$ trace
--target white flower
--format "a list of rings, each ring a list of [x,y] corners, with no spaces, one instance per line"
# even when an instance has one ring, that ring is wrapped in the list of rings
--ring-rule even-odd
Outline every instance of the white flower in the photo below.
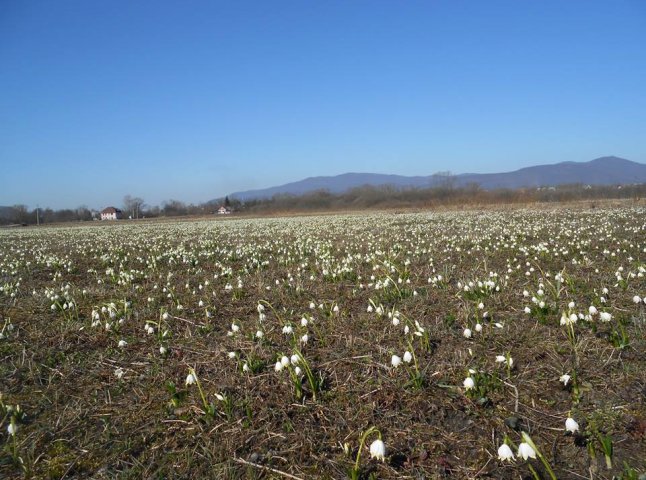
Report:
[[[236,358],[236,353],[234,351],[230,351],[229,353],[228,351],[228,355],[227,353],[229,359],[233,359]]]
[[[281,361],[277,361],[274,368],[276,372],[278,372],[282,371],[284,367]]]
[[[185,382],[186,386],[195,384],[197,380],[196,376],[192,373],[192,372],[188,374],[186,378]]]
[[[292,364],[295,365],[299,363],[300,359],[298,355],[297,354],[293,354],[290,359]]]
[[[518,457],[522,457],[525,461],[529,458],[537,459],[536,458],[536,453],[534,449],[527,443],[526,442],[522,442],[518,447]]]
[[[568,316],[565,312],[563,312],[560,321],[560,325],[564,326],[565,325],[569,325],[577,322],[577,316],[573,314],[573,315]]]
[[[595,315],[599,312],[598,311],[595,306],[591,305],[589,308],[589,314],[591,315]]]
[[[469,328],[465,328],[463,332],[463,336],[466,338],[471,338],[472,334],[472,332]]]
[[[258,330],[255,335],[256,337],[256,338],[260,339],[263,338],[264,334],[261,330]]]
[[[530,306],[529,308],[527,305],[524,309],[524,311],[526,314],[530,314],[531,312]]]
[[[602,312],[598,315],[600,315],[600,320],[606,322],[607,322],[611,321],[612,317],[612,316],[610,313],[606,312]]]
[[[472,377],[468,377],[463,381],[463,385],[465,389],[466,390],[470,390],[474,388],[475,387],[475,383]]]
[[[250,368],[246,362],[244,363],[242,368],[244,372],[246,372],[250,371]]]
[[[287,367],[290,363],[290,359],[286,356],[282,356],[280,360],[281,364],[285,367]]]
[[[568,432],[573,433],[577,432],[579,429],[579,425],[573,418],[569,417],[570,418],[567,418],[565,423],[565,427]]]
[[[506,363],[507,360],[505,356],[503,355],[497,355],[496,358],[496,362],[499,363]]]
[[[513,453],[510,447],[506,444],[502,444],[498,449],[498,458],[502,461],[513,461],[514,457]]]
[[[641,303],[642,299],[638,296],[636,294],[633,298],[633,302],[636,304],[637,304]]]
[[[371,458],[375,458],[379,460],[385,461],[385,457],[386,451],[384,442],[380,438],[371,443],[370,448],[370,452]]]
[[[124,340],[120,340],[118,343],[118,347],[121,348],[125,348],[127,346],[127,342]]]
[[[482,325],[483,324],[477,323],[475,327],[476,332],[481,332],[483,328]]]
[[[571,376],[567,374],[563,374],[558,380],[564,384],[566,387],[571,378]]]
[[[293,333],[293,327],[290,325],[285,325],[282,329],[282,333],[288,335]]]
[[[308,325],[308,319],[304,317],[302,317],[301,320],[301,326],[305,327],[306,326]]]
[[[240,329],[240,328],[237,324],[233,323],[232,323],[231,327],[231,331],[234,332],[234,333],[239,331]]]
[[[300,367],[296,366],[294,369],[294,372],[296,376],[300,376],[302,373],[302,371]]]
[[[166,347],[164,346],[160,346],[159,351],[159,352],[161,355],[165,355],[167,352],[168,351]]]
[[[12,422],[8,425],[7,430],[8,434],[12,436],[13,436],[16,434],[17,430],[17,425],[14,423]]]
[[[304,334],[301,338],[301,343],[305,343],[304,344],[308,342],[309,338],[308,334]]]
[[[412,361],[412,354],[408,351],[406,351],[403,356],[403,358],[404,362],[409,363]]]
[[[123,369],[119,367],[115,369],[114,374],[118,379],[121,379],[125,373]]]
[[[391,361],[391,365],[396,368],[397,367],[401,364],[402,360],[398,355],[392,355]]]

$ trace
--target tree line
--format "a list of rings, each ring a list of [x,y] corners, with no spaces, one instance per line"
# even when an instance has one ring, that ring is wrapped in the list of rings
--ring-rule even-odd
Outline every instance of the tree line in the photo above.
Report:
[[[351,189],[342,194],[333,194],[325,190],[320,190],[301,195],[278,194],[266,199],[247,200],[242,206],[243,211],[251,213],[264,213],[359,210],[366,209],[387,209],[428,208],[506,204],[560,202],[609,199],[638,199],[646,197],[646,184],[616,186],[564,185],[553,187],[485,190],[474,184],[457,187],[449,181],[437,186],[426,188],[399,188],[391,186],[374,186],[368,185]]]
[[[126,195],[120,208],[125,219],[213,215],[224,205],[237,214],[256,214],[290,212],[316,212],[373,209],[433,208],[440,207],[527,203],[559,202],[610,199],[638,199],[646,197],[646,184],[615,186],[565,185],[554,187],[483,190],[476,184],[457,187],[451,182],[444,182],[430,188],[401,188],[390,186],[373,186],[369,185],[353,188],[341,194],[334,194],[326,190],[319,190],[301,195],[277,194],[269,198],[245,200],[222,198],[198,204],[187,203],[174,199],[166,200],[159,206],[147,205],[142,198]],[[14,205],[9,207],[0,207],[0,225],[14,224],[27,225],[98,220],[100,212],[83,205],[75,209],[64,209],[38,208],[30,210],[26,205]]]

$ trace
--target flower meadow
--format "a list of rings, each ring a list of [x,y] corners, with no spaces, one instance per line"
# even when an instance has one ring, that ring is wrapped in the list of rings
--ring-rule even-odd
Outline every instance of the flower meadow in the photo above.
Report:
[[[276,218],[116,223],[0,230],[0,477],[5,478],[536,478],[639,479],[646,471],[646,209],[634,206],[616,208],[357,214]]]

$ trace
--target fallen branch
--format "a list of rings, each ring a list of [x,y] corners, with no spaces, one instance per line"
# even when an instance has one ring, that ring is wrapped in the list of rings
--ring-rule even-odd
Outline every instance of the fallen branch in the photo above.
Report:
[[[304,480],[299,477],[290,474],[270,467],[247,461],[241,458],[233,457],[233,460],[239,463],[251,466],[258,468],[262,470],[269,471],[294,480]]]

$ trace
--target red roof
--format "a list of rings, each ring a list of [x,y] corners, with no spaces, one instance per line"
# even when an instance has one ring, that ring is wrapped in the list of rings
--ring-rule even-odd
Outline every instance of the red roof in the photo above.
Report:
[[[114,207],[108,207],[101,211],[101,214],[109,214],[122,213],[121,210],[117,209]]]

